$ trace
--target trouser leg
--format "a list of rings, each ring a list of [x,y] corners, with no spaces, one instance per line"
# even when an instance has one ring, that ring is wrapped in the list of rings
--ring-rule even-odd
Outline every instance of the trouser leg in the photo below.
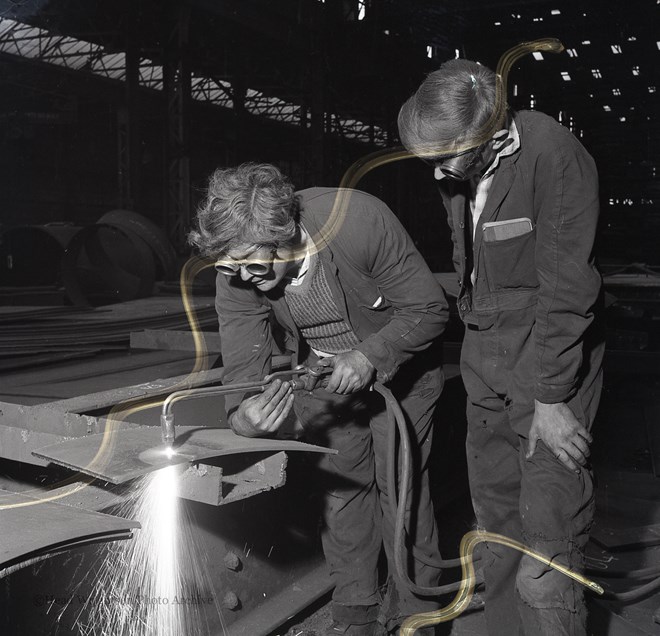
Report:
[[[471,405],[468,409],[470,423],[467,440],[468,468],[470,487],[478,528],[500,534],[518,541],[522,540],[518,507],[520,488],[520,470],[518,462],[518,436],[509,429],[506,412],[490,412]],[[489,636],[508,636],[518,634],[519,621],[515,589],[515,578],[520,560],[520,553],[497,543],[489,542],[481,544],[479,551],[485,584],[485,615]]]
[[[540,441],[532,458],[526,461],[521,455],[522,477],[520,507],[524,542],[530,547],[579,573],[584,572],[584,552],[595,509],[594,486],[591,471],[585,467],[578,474],[564,466]],[[523,634],[531,636],[585,636],[587,612],[584,600],[584,587],[579,583],[527,556],[523,556],[517,576],[520,614],[525,628]],[[577,418],[590,428],[598,406],[602,379],[598,372],[594,377],[584,382],[578,393],[568,404]]]
[[[520,487],[520,468],[518,460],[519,437],[510,427],[505,400],[505,371],[499,365],[499,340],[496,333],[484,334],[467,329],[464,338],[461,360],[461,372],[468,396],[467,411],[468,431],[466,445],[470,490],[478,527],[483,530],[504,535],[515,540],[521,540],[521,530],[518,510]],[[480,565],[485,581],[485,616],[489,636],[511,636],[517,634],[520,621],[517,608],[515,588],[515,577],[520,559],[520,553],[493,542],[480,544],[477,553],[481,558]]]
[[[403,562],[408,577],[419,586],[434,587],[438,585],[441,573],[438,531],[429,488],[429,459],[432,443],[434,409],[442,389],[442,375],[438,368],[421,376],[411,389],[402,390],[395,382],[391,388],[405,415],[410,439],[412,486],[408,489],[407,522]],[[372,421],[371,427],[373,436],[376,476],[383,516],[382,529],[384,547],[387,558],[389,576],[387,593],[383,603],[382,620],[390,630],[400,624],[403,619],[415,613],[430,611],[439,608],[438,597],[417,595],[411,591],[409,585],[396,569],[394,554],[395,546],[394,541],[396,519],[391,508],[391,500],[387,480],[388,475],[387,444],[394,425],[387,423],[386,413],[379,413]],[[399,462],[397,474],[401,475]]]
[[[340,396],[317,390],[312,393],[296,396],[296,412],[304,424],[307,440],[339,450],[339,454],[322,457],[319,466],[325,493],[324,528],[322,535],[324,553],[335,587],[333,595],[333,617],[344,622],[358,623],[374,617],[373,610],[378,600],[378,557],[384,543],[391,583],[383,608],[384,622],[397,625],[402,617],[439,607],[436,599],[415,596],[396,574],[393,551],[395,516],[391,510],[387,481],[387,445],[391,430],[383,398],[375,392],[363,392],[349,396]],[[413,369],[391,387],[406,417],[411,441],[413,485],[408,498],[408,539],[406,548],[410,576],[421,586],[437,586],[440,574],[438,535],[429,489],[428,464],[432,441],[432,418],[435,405],[442,388],[442,373],[436,362],[429,371]]]
[[[523,542],[532,549],[579,573],[584,571],[584,552],[594,511],[593,483],[590,471],[584,469],[577,474],[560,463],[541,441],[530,460],[521,459],[523,477],[520,502]],[[533,636],[577,636],[586,634],[586,609],[583,598],[583,587],[572,579],[525,554],[522,558],[516,579],[516,585],[519,597],[519,609],[524,627],[523,634]]]
[[[502,534],[519,541],[577,571],[583,570],[583,551],[593,515],[593,485],[590,472],[584,469],[578,474],[568,469],[540,442],[533,457],[526,461],[527,438],[534,412],[533,400],[525,401],[523,396],[534,394],[518,380],[510,387],[511,378],[499,352],[493,353],[490,346],[502,337],[468,333],[463,353],[462,370],[469,396],[467,449],[471,491],[478,523],[485,530]],[[519,552],[491,542],[485,547],[483,565],[486,583],[485,612],[489,636],[520,634],[527,636],[584,635],[586,619],[582,588],[564,575]],[[598,364],[594,366],[594,375],[585,379],[577,395],[567,403],[575,415],[589,428],[597,408],[601,382]],[[529,360],[522,352],[518,357],[518,374],[524,376],[519,364]]]
[[[375,481],[372,439],[369,424],[370,417],[369,396],[364,393],[348,396],[339,396],[319,390],[312,394],[302,393],[296,396],[296,412],[303,422],[307,440],[337,450],[337,454],[324,455],[319,461],[317,474],[324,492],[322,543],[327,566],[334,585],[332,613],[335,620],[347,623],[363,623],[376,619],[379,601],[377,564],[381,547],[381,513]]]
[[[516,449],[495,432],[492,419],[478,431],[471,429],[468,435],[468,451],[471,455],[470,482],[477,521],[481,528],[521,542],[536,551],[578,572],[584,569],[583,551],[588,539],[588,532],[593,516],[593,484],[590,472],[586,469],[577,474],[563,466],[540,441],[532,459],[525,460],[526,443],[522,442]],[[586,612],[581,584],[519,551],[488,541],[481,551],[485,585],[485,613],[489,636],[504,636],[519,634],[527,636],[580,636],[586,633]]]

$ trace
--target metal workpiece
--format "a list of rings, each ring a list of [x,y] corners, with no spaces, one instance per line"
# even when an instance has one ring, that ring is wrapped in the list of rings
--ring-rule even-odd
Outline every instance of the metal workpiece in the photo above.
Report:
[[[334,452],[295,441],[242,438],[227,428],[222,395],[242,387],[210,387],[223,381],[224,369],[215,368],[189,374],[187,361],[168,351],[164,354],[134,352],[131,359],[72,366],[38,379],[42,386],[17,389],[17,395],[48,395],[42,403],[21,404],[6,398],[0,403],[0,455],[4,460],[30,465],[26,484],[33,497],[49,497],[54,501],[13,508],[6,550],[12,550],[6,583],[7,602],[0,632],[44,633],[51,629],[54,621],[68,634],[81,611],[76,598],[66,606],[61,581],[71,581],[82,598],[88,598],[97,584],[91,575],[105,550],[97,542],[129,539],[134,531],[133,521],[113,517],[141,487],[141,476],[178,463],[175,490],[195,544],[208,557],[214,602],[201,608],[212,633],[236,634],[255,636],[268,632],[330,588],[319,544],[314,504],[307,499],[308,467],[316,463],[314,456],[295,457],[289,451]],[[173,419],[166,418],[166,442],[172,441],[168,458],[160,417],[164,398],[178,388],[205,387],[207,399],[183,402],[175,412],[180,424],[174,437]],[[263,388],[275,379],[297,380],[305,369],[291,369],[290,355],[273,357],[273,375],[262,380]],[[225,592],[234,591],[238,604],[235,609],[225,608],[218,614]],[[121,404],[132,405],[141,402],[148,407],[116,414]],[[75,377],[75,384],[60,391],[59,376]],[[22,495],[12,494],[6,505],[27,504]],[[123,320],[129,308],[108,312],[114,320]],[[154,301],[154,314],[170,313],[166,305]],[[325,577],[320,585],[308,575],[318,572]],[[77,483],[52,489],[68,477]],[[44,474],[48,475],[48,491],[39,480]],[[85,475],[69,473],[58,466],[64,466]],[[42,607],[42,598],[58,599]],[[109,366],[123,377],[105,373]],[[9,520],[10,511],[2,511],[1,518]],[[4,487],[15,489],[13,482]]]
[[[224,373],[224,369],[213,369],[206,371],[147,382],[34,405],[27,405],[4,401],[0,401],[0,457],[29,464],[45,466],[47,462],[32,453],[36,450],[69,439],[104,432],[108,423],[107,416],[86,414],[109,409],[122,402],[141,399],[154,398],[164,393],[171,387],[185,383],[193,387],[201,384],[219,381]],[[124,420],[116,425],[123,429],[142,428],[142,424]],[[277,362],[282,363],[289,358],[281,357]]]
[[[0,514],[2,518],[3,540],[0,547],[0,578],[30,563],[50,556],[55,553],[93,543],[131,538],[133,529],[141,527],[138,522],[90,510],[79,508],[49,500],[50,493],[46,491],[40,495],[33,490],[30,494],[0,491]]]
[[[180,475],[177,485],[177,495],[182,498],[214,506],[221,506],[281,487],[286,483],[287,454],[283,450],[273,454],[261,453],[257,454],[253,453],[224,457],[221,466],[202,463],[192,465]]]
[[[171,465],[181,465],[184,470],[185,465],[211,458],[255,452],[303,451],[335,454],[335,450],[291,440],[263,438],[249,438],[237,435],[231,429],[204,427],[180,427],[178,435],[172,447],[162,444],[160,426],[145,426],[136,429],[111,432],[111,441],[103,434],[94,435],[68,440],[34,451],[35,455],[55,463],[116,484],[120,484]],[[104,453],[103,448],[111,449]]]

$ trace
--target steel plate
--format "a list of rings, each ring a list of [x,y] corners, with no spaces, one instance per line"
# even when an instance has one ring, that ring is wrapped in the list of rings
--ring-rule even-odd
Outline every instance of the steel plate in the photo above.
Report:
[[[2,540],[0,544],[0,577],[19,566],[23,562],[47,556],[88,543],[131,538],[133,529],[141,527],[139,522],[54,502],[44,501],[26,494],[0,491],[0,526],[2,530]],[[43,491],[43,497],[48,496],[48,491]]]
[[[328,453],[337,453],[333,450],[292,440],[242,437],[225,428],[193,427],[177,427],[173,455],[169,456],[161,440],[161,427],[144,427],[139,429],[121,430],[108,435],[104,442],[105,434],[98,434],[67,440],[33,451],[36,456],[115,484],[120,484],[170,465],[185,464],[215,457],[254,452],[302,451]]]

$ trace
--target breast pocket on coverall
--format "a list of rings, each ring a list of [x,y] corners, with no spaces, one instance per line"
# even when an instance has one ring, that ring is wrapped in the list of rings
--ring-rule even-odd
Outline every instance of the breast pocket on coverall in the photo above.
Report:
[[[533,288],[538,286],[535,258],[535,229],[532,229],[521,235],[500,240],[487,240],[484,235],[483,248],[484,261],[489,288],[491,292],[521,288]]]

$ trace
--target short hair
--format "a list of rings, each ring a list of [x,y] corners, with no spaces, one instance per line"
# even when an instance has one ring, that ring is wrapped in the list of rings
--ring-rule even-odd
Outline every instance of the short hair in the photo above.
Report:
[[[402,143],[409,151],[418,154],[438,154],[450,152],[450,147],[460,141],[469,143],[481,133],[484,126],[495,110],[496,100],[496,75],[492,70],[472,61],[461,59],[453,59],[442,64],[439,69],[429,74],[413,96],[406,101],[400,110],[398,118],[399,135]]]
[[[197,228],[189,233],[188,242],[197,247],[202,255],[215,258],[234,248],[241,246],[278,248],[291,243],[296,238],[299,215],[299,207],[292,183],[275,166],[268,164],[246,163],[237,167],[215,170],[210,178],[206,196],[197,213]]]

